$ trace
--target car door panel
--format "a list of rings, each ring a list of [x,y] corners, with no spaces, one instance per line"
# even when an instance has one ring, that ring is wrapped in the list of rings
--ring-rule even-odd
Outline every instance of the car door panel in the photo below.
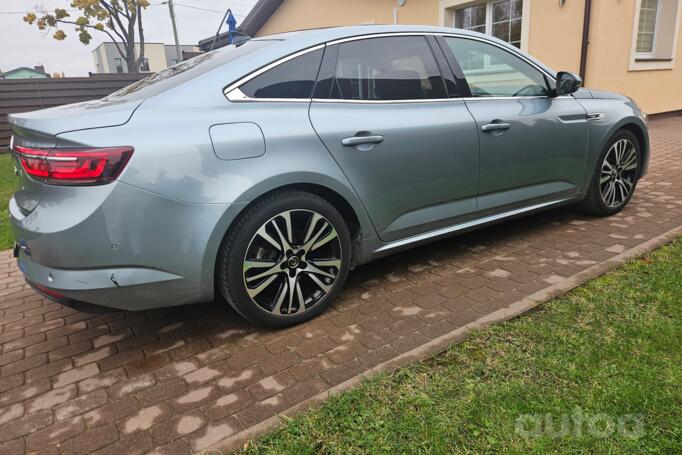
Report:
[[[463,101],[447,101],[423,103],[392,103],[382,104],[313,102],[310,109],[310,117],[314,128],[351,183],[363,202],[381,239],[389,241],[440,227],[461,216],[474,212],[476,208],[475,198],[478,181],[478,140],[475,124]],[[344,139],[355,136],[359,132],[370,132],[384,137],[382,142],[369,147],[342,145]]]
[[[504,210],[513,205],[527,205],[538,201],[551,200],[579,192],[587,148],[587,115],[581,105],[571,96],[553,97],[548,75],[511,50],[499,45],[465,37],[446,37],[439,41],[454,72],[465,78],[471,94],[466,103],[477,124],[480,141],[480,175],[478,195],[478,206],[481,211]]]
[[[480,158],[479,209],[483,210],[541,199],[551,199],[575,193],[579,189],[585,161],[587,130],[586,111],[571,97],[556,98],[482,99],[467,100],[467,106],[476,120],[480,137]],[[484,131],[486,125],[494,125],[501,122],[508,125],[509,129]]]
[[[478,136],[475,123],[463,100],[459,99],[456,82],[450,77],[442,78],[443,71],[436,58],[443,57],[435,42],[423,36],[403,36],[399,37],[373,37],[327,46],[310,109],[311,122],[319,137],[346,175],[364,204],[381,240],[391,241],[441,227],[458,218],[475,212],[478,180]]]

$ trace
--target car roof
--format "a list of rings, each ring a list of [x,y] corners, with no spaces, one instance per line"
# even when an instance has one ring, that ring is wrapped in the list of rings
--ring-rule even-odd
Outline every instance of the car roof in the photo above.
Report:
[[[514,53],[520,53],[525,58],[554,77],[555,73],[549,68],[517,48],[492,36],[456,28],[418,25],[359,25],[353,26],[322,28],[288,32],[251,39],[247,42],[264,44],[264,46],[242,57],[218,66],[223,53],[235,52],[235,46],[229,46],[212,51],[216,65],[205,72],[199,67],[186,72],[176,79],[159,84],[150,90],[141,91],[138,95],[127,97],[131,99],[155,97],[160,94],[160,103],[170,102],[177,104],[184,100],[194,105],[217,103],[215,93],[222,90],[250,73],[281,59],[307,49],[337,40],[370,35],[411,33],[422,34],[447,34],[471,37],[493,43]]]

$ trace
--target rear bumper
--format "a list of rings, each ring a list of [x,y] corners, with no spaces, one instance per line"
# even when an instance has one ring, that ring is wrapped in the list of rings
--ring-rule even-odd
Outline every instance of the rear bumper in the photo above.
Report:
[[[158,270],[135,267],[91,269],[60,269],[44,266],[32,260],[22,250],[17,259],[18,266],[25,276],[28,283],[43,295],[61,303],[79,302],[131,311],[173,305],[195,301],[197,297],[197,289],[190,285],[183,277]]]
[[[78,192],[73,188],[46,188],[35,208],[28,214],[22,211],[14,198],[10,201],[9,208],[12,229],[19,246],[17,262],[28,282],[50,298],[65,302],[76,301],[126,310],[140,310],[194,303],[211,300],[214,294],[213,275],[217,249],[236,208],[226,204],[190,204],[155,194],[121,182],[115,182],[110,185],[82,189]]]

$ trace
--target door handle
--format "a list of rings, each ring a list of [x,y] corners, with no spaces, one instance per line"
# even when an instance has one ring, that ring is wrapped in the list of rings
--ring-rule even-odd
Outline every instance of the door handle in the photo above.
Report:
[[[493,121],[492,123],[486,124],[481,127],[482,132],[502,131],[507,130],[511,128],[511,124],[499,121]]]
[[[384,137],[380,135],[370,134],[359,135],[359,133],[354,136],[346,138],[341,141],[344,146],[352,147],[360,145],[371,144],[378,144],[384,141]]]

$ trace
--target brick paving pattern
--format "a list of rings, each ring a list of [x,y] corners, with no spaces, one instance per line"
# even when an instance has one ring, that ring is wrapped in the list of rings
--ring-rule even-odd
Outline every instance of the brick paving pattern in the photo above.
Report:
[[[9,252],[0,253],[0,454],[41,452],[49,454],[116,453],[190,453],[213,447],[225,439],[369,369],[574,274],[640,244],[682,224],[682,117],[656,120],[651,125],[653,151],[649,175],[641,182],[631,203],[620,215],[603,219],[587,217],[569,207],[510,222],[422,247],[362,267],[351,274],[346,289],[334,307],[314,321],[282,331],[263,330],[248,324],[218,303],[134,313],[116,311],[102,314],[85,314],[46,300],[28,289]]]

